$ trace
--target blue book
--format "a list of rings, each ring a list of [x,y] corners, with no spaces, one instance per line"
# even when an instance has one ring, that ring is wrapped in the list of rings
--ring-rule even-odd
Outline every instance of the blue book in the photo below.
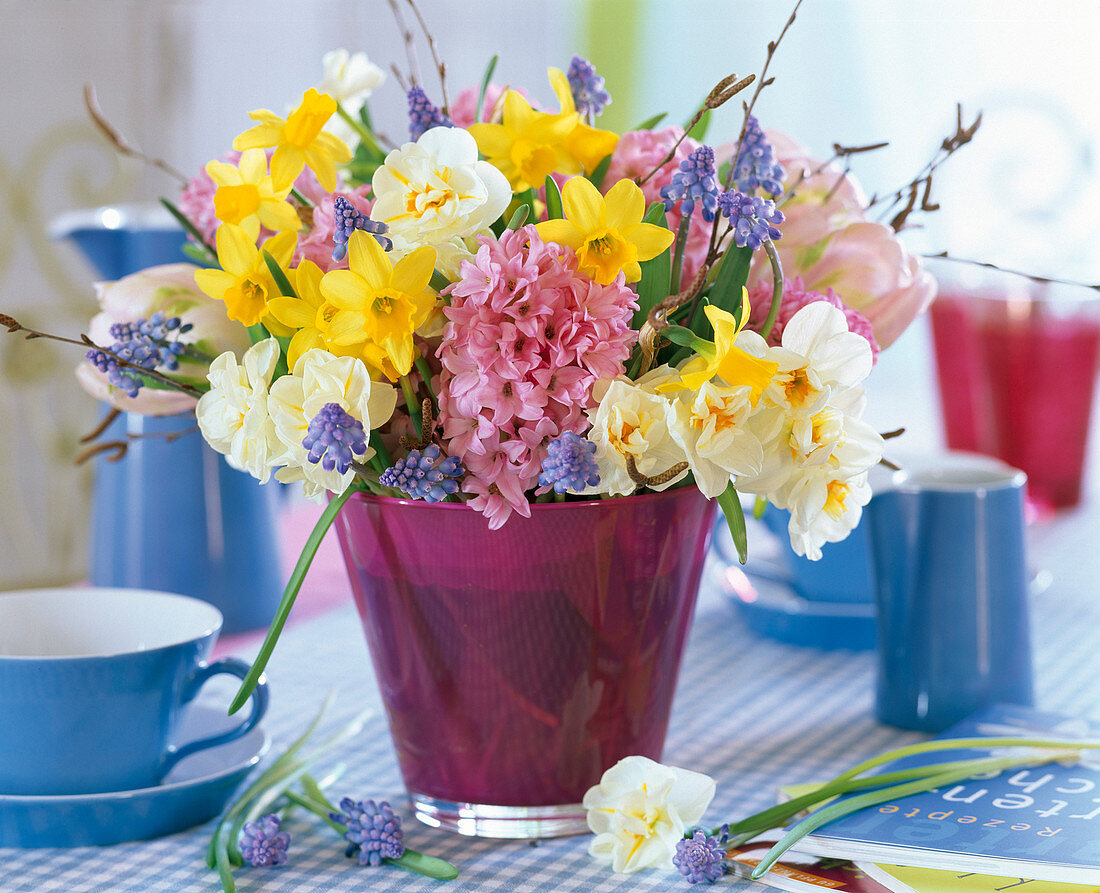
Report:
[[[820,856],[1002,876],[1080,884],[1100,884],[1100,751],[1084,751],[1081,761],[1071,766],[1057,763],[1009,769],[870,807],[825,825],[795,845],[796,850]],[[1020,706],[1001,705],[982,711],[945,732],[940,738],[1023,736],[1063,739],[1100,739],[1100,726]],[[889,769],[980,757],[980,751],[959,749],[923,754],[897,761]]]

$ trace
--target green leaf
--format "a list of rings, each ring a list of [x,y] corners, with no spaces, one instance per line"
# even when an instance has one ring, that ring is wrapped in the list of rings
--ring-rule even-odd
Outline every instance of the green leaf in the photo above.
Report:
[[[475,108],[475,121],[480,121],[483,107],[487,90],[499,59],[499,55],[494,55],[488,64],[480,85],[477,104]]]
[[[546,212],[547,220],[561,219],[564,217],[561,193],[557,183],[552,176],[548,175],[545,180]]]
[[[216,257],[216,250],[206,242],[204,236],[184,214],[170,201],[161,197],[160,202],[198,244],[203,246],[209,251],[212,256]]]
[[[709,294],[709,302],[739,318],[742,301],[742,289],[746,283],[752,259],[752,250],[747,246],[743,248],[731,247],[727,249],[720,263],[717,275]],[[696,327],[696,320],[692,320],[692,328],[703,337],[711,337],[709,322],[705,332]]]
[[[208,268],[218,267],[217,258],[203,245],[199,245],[191,241],[186,241],[182,247],[182,253],[190,260],[198,265]]]
[[[432,276],[430,282],[431,287],[438,292],[448,287],[452,284],[442,273],[437,270],[433,270]]]
[[[263,258],[272,277],[282,296],[297,298],[299,297],[290,282],[285,273],[275,259],[266,249],[262,249]]]
[[[711,109],[706,109],[698,121],[691,129],[687,135],[691,138],[699,142],[703,142],[710,123],[711,115]]]
[[[454,865],[442,859],[424,854],[406,847],[405,853],[399,859],[386,859],[385,861],[422,875],[439,880],[450,880],[458,877],[459,871]]]
[[[268,662],[293,606],[303,581],[322,540],[343,506],[356,490],[350,487],[342,493],[333,497],[326,507],[309,536],[288,582],[284,593],[260,650],[229,708],[229,713],[233,714],[245,704],[255,687]]]
[[[507,225],[505,230],[517,230],[523,226],[531,212],[531,206],[525,203],[516,208]]]
[[[747,562],[747,538],[746,523],[738,494],[731,481],[723,493],[718,496],[717,500],[722,510],[738,553],[739,562],[743,565]]]
[[[658,125],[661,121],[667,117],[668,112],[663,112],[650,117],[633,129],[637,131],[651,130]]]
[[[634,313],[632,327],[637,330],[644,324],[651,309],[669,295],[670,291],[672,258],[670,247],[652,259],[640,263],[641,275],[637,288],[639,309]],[[665,214],[663,203],[655,202],[647,211],[643,221],[668,229],[667,218]]]
[[[698,336],[691,330],[685,327],[674,325],[669,325],[660,332],[663,337],[676,344],[687,347],[693,347],[699,340]]]
[[[610,154],[602,159],[587,177],[597,189],[601,189],[608,170],[610,166],[612,156]]]

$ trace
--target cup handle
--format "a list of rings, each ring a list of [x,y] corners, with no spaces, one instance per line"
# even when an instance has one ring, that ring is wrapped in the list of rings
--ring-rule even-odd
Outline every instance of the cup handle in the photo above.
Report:
[[[180,746],[170,746],[162,761],[162,778],[183,758],[201,750],[223,744],[241,737],[251,730],[265,714],[269,704],[269,694],[265,677],[261,676],[250,698],[251,708],[249,715],[236,727],[221,733],[192,741]],[[194,698],[207,680],[218,674],[227,673],[243,681],[250,670],[250,664],[237,658],[227,657],[208,664],[202,664],[194,671],[183,687],[181,703],[186,704]]]

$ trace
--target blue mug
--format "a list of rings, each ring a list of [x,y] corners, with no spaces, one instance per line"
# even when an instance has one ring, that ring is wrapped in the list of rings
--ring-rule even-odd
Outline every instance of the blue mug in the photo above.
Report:
[[[992,458],[949,454],[932,465],[896,473],[890,485],[878,491],[864,511],[870,534],[876,592],[879,643],[876,709],[879,720],[891,725],[928,732],[940,732],[984,706],[999,702],[1033,704],[1032,669],[1028,613],[1028,582],[1025,548],[1024,494],[1026,475]]]
[[[0,795],[71,795],[143,789],[158,784],[181,758],[240,737],[254,727],[266,711],[269,696],[263,681],[252,696],[250,713],[238,726],[216,735],[181,743],[175,741],[176,728],[188,704],[211,677],[225,673],[243,680],[249,665],[233,657],[206,663],[221,626],[221,612],[205,602],[190,597],[140,590],[84,588],[31,590],[0,595]]]

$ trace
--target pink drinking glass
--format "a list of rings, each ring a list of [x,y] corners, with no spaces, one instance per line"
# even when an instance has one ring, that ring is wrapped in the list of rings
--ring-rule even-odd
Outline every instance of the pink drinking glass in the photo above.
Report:
[[[1085,287],[1038,282],[1014,274],[974,267],[945,270],[948,261],[935,266],[940,288],[931,315],[940,398],[948,447],[995,456],[1028,473],[1028,501],[1041,515],[1079,503],[1100,345],[1100,300]]]
[[[514,516],[501,530],[490,531],[483,516],[464,506],[358,495],[348,501],[336,522],[405,783],[417,818],[431,825],[489,837],[545,837],[586,831],[583,794],[617,760],[634,753],[660,759],[679,666],[694,606],[715,513],[714,505],[692,487],[636,497],[533,505],[531,519]]]

